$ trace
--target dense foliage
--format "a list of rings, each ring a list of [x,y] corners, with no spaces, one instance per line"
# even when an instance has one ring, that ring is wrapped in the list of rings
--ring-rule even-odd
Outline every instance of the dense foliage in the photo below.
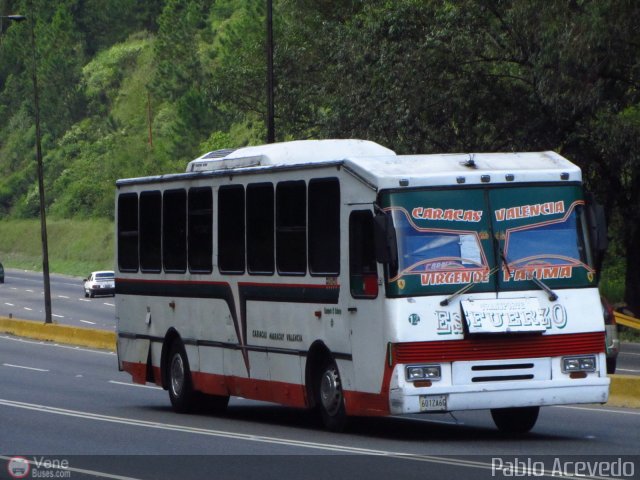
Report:
[[[640,4],[634,0],[274,0],[276,139],[348,137],[371,139],[402,153],[455,151],[556,150],[581,165],[590,187],[606,207],[612,225],[613,255],[626,259],[626,301],[640,311],[640,175]],[[31,27],[35,33],[48,211],[56,217],[109,217],[113,208],[113,185],[115,178],[181,171],[186,162],[208,149],[263,143],[266,135],[265,0],[0,0],[0,14],[22,13],[30,20],[15,24],[3,18],[0,42],[0,217],[26,218],[36,215],[38,198],[35,179]]]

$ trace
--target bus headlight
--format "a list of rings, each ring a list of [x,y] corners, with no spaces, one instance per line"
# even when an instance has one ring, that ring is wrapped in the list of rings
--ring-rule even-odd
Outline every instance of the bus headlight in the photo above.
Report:
[[[582,356],[562,357],[562,369],[563,373],[580,372],[594,372],[596,369],[596,359],[595,355],[586,355]]]
[[[406,366],[406,380],[410,382],[420,380],[441,380],[441,369],[440,365],[414,365],[412,366]]]

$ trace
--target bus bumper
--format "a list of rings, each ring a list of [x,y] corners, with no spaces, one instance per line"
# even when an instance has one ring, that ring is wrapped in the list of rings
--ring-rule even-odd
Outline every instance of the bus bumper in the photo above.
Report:
[[[397,364],[389,390],[389,408],[391,414],[406,414],[519,407],[595,403],[606,403],[608,399],[610,380],[602,370],[590,373],[583,378],[574,378],[556,371],[539,380],[496,381],[476,383],[466,378],[458,380],[469,380],[453,382],[445,374],[441,381],[433,381],[430,386],[419,386],[404,380],[404,366]]]

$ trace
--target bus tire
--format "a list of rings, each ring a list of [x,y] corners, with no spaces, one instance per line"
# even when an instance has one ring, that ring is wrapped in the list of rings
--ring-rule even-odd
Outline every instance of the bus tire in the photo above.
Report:
[[[494,423],[501,432],[509,434],[523,434],[529,432],[534,426],[538,418],[540,407],[535,406],[533,407],[503,408],[499,409],[491,409],[491,413]]]
[[[617,359],[615,358],[606,358],[606,364],[607,374],[614,374],[616,370],[617,364]]]
[[[193,388],[187,355],[183,345],[181,341],[177,339],[172,343],[167,364],[167,368],[166,377],[168,381],[168,389],[171,403],[174,411],[181,413],[187,413],[192,411],[196,405],[196,393]]]
[[[316,381],[316,403],[319,410],[322,421],[326,429],[335,432],[339,432],[343,431],[347,423],[347,418],[344,401],[344,397],[341,378],[336,364],[334,360],[327,360],[320,369]]]
[[[215,414],[220,414],[224,413],[228,405],[229,400],[229,396],[216,395],[206,394],[202,394],[199,402],[199,406],[206,412],[209,412]]]

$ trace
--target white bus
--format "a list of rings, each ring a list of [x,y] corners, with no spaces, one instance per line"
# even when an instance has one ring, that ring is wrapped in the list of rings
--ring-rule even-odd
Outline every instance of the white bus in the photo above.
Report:
[[[173,409],[184,413],[204,401],[212,408],[224,409],[231,395],[315,410],[330,430],[342,430],[349,416],[371,416],[489,409],[499,430],[524,433],[534,426],[541,405],[604,403],[608,398],[603,317],[597,286],[597,264],[605,233],[595,220],[598,211],[584,200],[580,168],[554,152],[423,155],[399,155],[373,142],[357,140],[313,140],[264,145],[209,153],[189,163],[186,173],[118,180],[116,204],[116,304],[119,369],[129,372],[136,383],[153,382],[168,390]]]

